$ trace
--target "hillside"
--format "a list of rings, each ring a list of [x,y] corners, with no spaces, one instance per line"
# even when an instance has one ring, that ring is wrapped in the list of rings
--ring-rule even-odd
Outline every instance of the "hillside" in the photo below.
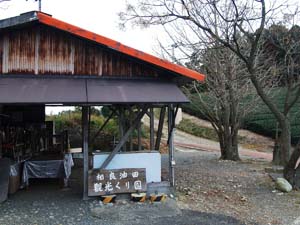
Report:
[[[260,134],[270,137],[275,138],[276,134],[277,124],[275,119],[273,115],[264,103],[260,100],[257,105],[256,109],[245,118],[243,122],[242,128]],[[297,143],[300,136],[300,101],[298,101],[291,110],[290,115],[291,127],[292,141],[293,145]],[[197,117],[202,119],[206,119],[204,115],[200,112],[199,108],[199,104],[197,94],[194,94],[190,99],[192,104],[183,105],[183,111],[189,114]],[[277,88],[270,91],[270,96],[275,100],[277,105],[283,110],[285,93],[285,88]]]

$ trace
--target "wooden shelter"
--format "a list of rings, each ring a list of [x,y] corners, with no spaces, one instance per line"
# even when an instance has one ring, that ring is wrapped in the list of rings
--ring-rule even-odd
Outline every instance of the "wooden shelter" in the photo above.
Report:
[[[120,120],[120,130],[122,137],[101,166],[105,169],[112,159],[124,146],[133,130],[138,128],[143,115],[148,115],[150,119],[150,150],[159,150],[164,117],[167,107],[168,111],[168,142],[169,146],[170,182],[174,185],[174,171],[173,132],[175,115],[179,105],[189,101],[177,87],[192,79],[203,81],[205,76],[197,72],[134,49],[113,40],[61,21],[54,18],[50,15],[35,11],[22,14],[18,16],[0,21],[0,106],[30,106],[61,105],[82,106],[83,142],[84,168],[84,199],[87,199],[88,187],[88,151],[89,145],[88,140],[89,106],[100,105],[113,106]],[[156,137],[155,139],[153,109],[154,107],[162,108]],[[123,122],[126,111],[135,115],[128,127]],[[133,107],[138,108],[137,112],[133,114]]]

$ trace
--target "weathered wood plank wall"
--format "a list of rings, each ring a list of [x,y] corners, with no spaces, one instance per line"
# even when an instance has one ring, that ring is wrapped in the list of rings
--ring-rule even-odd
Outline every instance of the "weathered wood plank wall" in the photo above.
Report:
[[[25,74],[56,75],[82,75],[105,76],[143,77],[158,77],[161,72],[151,65],[137,60],[95,43],[78,38],[67,33],[44,25],[38,25],[14,29],[0,33],[0,74]]]

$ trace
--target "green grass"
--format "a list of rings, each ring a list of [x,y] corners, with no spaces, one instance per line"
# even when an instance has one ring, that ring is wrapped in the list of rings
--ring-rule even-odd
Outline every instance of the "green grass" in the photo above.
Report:
[[[184,119],[175,127],[180,130],[198,137],[200,137],[212,140],[218,141],[218,137],[217,134],[214,129],[210,128],[204,127],[199,126],[188,119]]]
[[[218,141],[219,141],[218,136],[216,132],[213,128],[211,128],[200,126],[196,124],[189,119],[183,119],[180,123],[180,124],[176,126],[176,128],[182,131],[195,136],[211,140]],[[244,142],[245,138],[240,136],[238,136],[239,141],[242,143]]]

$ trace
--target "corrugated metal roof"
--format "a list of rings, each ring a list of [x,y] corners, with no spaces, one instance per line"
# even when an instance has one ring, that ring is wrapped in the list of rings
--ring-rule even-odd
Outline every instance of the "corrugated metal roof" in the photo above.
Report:
[[[8,28],[14,26],[19,26],[27,23],[38,22],[64,31],[80,37],[97,43],[105,46],[119,52],[143,61],[183,76],[184,76],[201,81],[205,80],[205,76],[193,70],[180,66],[146,53],[127,46],[122,44],[121,43],[103,36],[94,33],[78,27],[56,19],[47,14],[40,12],[28,12],[30,13],[21,14],[20,16],[3,20],[0,21],[0,29]]]
[[[15,77],[4,77],[0,79],[0,104],[22,104],[26,103],[47,104],[118,104],[141,103],[185,103],[189,102],[185,95],[181,91],[174,83],[159,82],[150,80],[118,80],[114,79],[78,78],[41,78],[36,76],[31,78]]]

